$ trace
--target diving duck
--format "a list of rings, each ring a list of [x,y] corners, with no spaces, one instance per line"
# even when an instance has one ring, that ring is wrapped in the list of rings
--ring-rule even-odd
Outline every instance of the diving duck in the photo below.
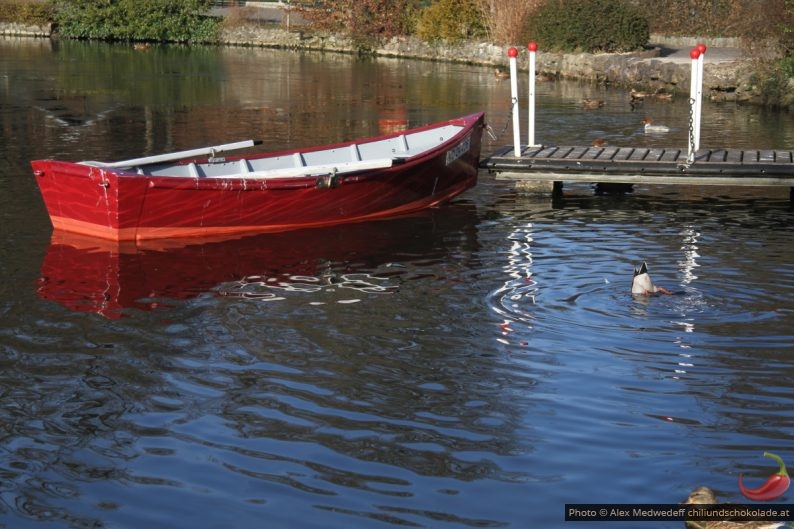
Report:
[[[715,520],[703,520],[699,521],[689,520],[684,523],[688,529],[775,529],[787,526],[786,522],[780,521],[761,521],[757,520],[747,521]],[[699,505],[714,505],[718,504],[714,493],[709,487],[701,486],[694,489],[685,501],[680,504]]]
[[[652,123],[652,119],[649,117],[647,117],[641,121],[644,125],[644,130],[646,133],[663,132],[667,132],[670,130],[668,126],[662,125],[656,125]]]
[[[495,68],[494,70],[494,74],[497,79],[506,79],[510,78],[510,74],[509,71],[504,70],[501,68]]]
[[[671,292],[663,287],[655,286],[652,281],[648,272],[647,265],[644,261],[639,269],[635,268],[632,284],[632,289],[631,291],[633,295],[643,295],[647,296],[659,292],[666,294],[671,294]]]
[[[592,142],[592,146],[594,147],[601,148],[605,147],[609,144],[608,143],[606,139],[598,137],[600,138],[595,138]]]
[[[605,101],[596,99],[585,98],[581,101],[584,108],[592,109],[599,108],[603,107]]]

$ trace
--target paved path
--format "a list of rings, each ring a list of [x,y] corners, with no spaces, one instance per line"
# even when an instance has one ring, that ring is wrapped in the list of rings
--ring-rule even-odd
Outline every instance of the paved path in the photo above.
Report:
[[[252,19],[265,22],[280,23],[285,17],[285,10],[277,6],[266,6],[262,7],[258,7],[246,11],[246,16]],[[224,17],[230,13],[231,8],[216,7],[211,9],[210,15]],[[299,14],[294,11],[291,14],[291,23],[297,23],[303,22]]]
[[[719,47],[707,48],[705,61],[709,63],[721,63],[734,62],[742,58],[742,50],[738,48],[728,47]],[[651,43],[650,46],[658,46],[661,50],[661,55],[654,60],[660,60],[677,63],[691,63],[690,51],[694,46],[687,48],[674,47],[664,44],[655,44]]]

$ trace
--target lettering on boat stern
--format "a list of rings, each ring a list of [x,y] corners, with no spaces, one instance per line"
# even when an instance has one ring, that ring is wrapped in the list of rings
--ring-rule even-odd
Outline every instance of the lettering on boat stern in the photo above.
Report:
[[[469,134],[463,141],[453,148],[446,152],[446,165],[449,165],[453,162],[461,157],[467,152],[469,151],[471,144],[471,134]]]

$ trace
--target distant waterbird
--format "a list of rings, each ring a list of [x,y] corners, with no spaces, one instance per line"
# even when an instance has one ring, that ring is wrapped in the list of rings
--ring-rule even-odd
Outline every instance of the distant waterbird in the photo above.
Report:
[[[494,69],[494,75],[497,79],[501,80],[510,78],[510,74],[509,71],[508,71],[498,67]]]
[[[660,101],[666,102],[670,102],[673,98],[673,94],[669,92],[658,91],[654,93],[654,98]]]
[[[604,101],[597,99],[591,99],[586,97],[582,100],[582,104],[584,108],[593,109],[600,108],[604,106]]]
[[[671,129],[664,125],[659,125],[653,124],[651,117],[647,117],[641,121],[644,125],[644,131],[647,133],[660,133],[667,132]]]
[[[631,89],[630,94],[629,93],[631,101],[643,101],[647,96],[648,98],[648,93],[646,92],[639,91],[635,89]]]
[[[630,98],[629,102],[632,109],[633,110],[642,105],[645,99],[648,95],[647,93],[638,91],[633,88],[630,92]]]

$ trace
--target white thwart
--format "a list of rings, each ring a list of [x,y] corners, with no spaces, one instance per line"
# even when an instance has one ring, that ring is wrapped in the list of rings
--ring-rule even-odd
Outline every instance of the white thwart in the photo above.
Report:
[[[338,174],[348,173],[357,171],[387,168],[393,166],[393,160],[390,158],[337,163],[312,165],[308,166],[280,168],[276,169],[210,176],[209,178],[234,178],[257,179],[274,178],[297,177],[317,175]]]

